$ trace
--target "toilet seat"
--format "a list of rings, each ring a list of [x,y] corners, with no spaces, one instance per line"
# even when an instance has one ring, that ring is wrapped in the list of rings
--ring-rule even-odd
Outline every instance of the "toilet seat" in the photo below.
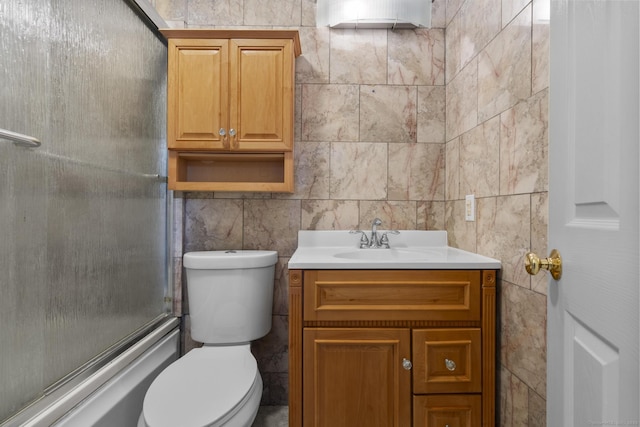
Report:
[[[143,415],[146,425],[152,427],[199,427],[223,425],[238,412],[242,409],[255,393],[261,394],[261,382],[256,361],[251,353],[249,343],[234,346],[204,347],[192,350],[168,367],[154,380],[146,394],[143,405]]]

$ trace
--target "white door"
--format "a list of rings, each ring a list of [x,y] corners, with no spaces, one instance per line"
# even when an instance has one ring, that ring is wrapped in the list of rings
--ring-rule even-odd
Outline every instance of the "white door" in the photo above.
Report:
[[[548,301],[547,406],[547,427],[586,426],[620,426],[639,425],[639,362],[638,352],[639,330],[639,206],[639,30],[640,13],[637,0],[551,0],[551,51],[549,173],[549,248],[558,249],[563,258],[563,275],[559,281],[550,280]]]

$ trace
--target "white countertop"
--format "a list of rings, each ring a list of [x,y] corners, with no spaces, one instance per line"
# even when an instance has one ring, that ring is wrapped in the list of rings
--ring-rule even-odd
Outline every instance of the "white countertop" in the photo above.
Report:
[[[303,231],[298,233],[298,247],[288,263],[289,269],[500,269],[502,264],[498,260],[447,246],[447,231],[401,230],[399,235],[388,235],[391,249],[359,249],[360,234],[351,234],[347,231]],[[380,236],[386,230],[378,230]]]

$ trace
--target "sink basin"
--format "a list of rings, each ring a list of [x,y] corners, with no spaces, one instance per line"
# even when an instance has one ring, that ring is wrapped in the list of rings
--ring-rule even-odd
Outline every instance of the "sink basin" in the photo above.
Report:
[[[298,247],[288,262],[289,269],[350,269],[354,270],[391,269],[500,269],[500,261],[447,246],[447,232],[442,230],[400,230],[399,234],[388,234],[391,249],[359,249],[360,236],[347,230],[299,230],[298,235]],[[377,230],[381,233],[385,231]]]
[[[419,251],[407,249],[402,249],[392,248],[390,249],[357,249],[349,251],[336,253],[333,256],[337,258],[360,260],[393,260],[397,261],[404,260],[410,261],[419,260],[427,260],[427,253],[424,251]]]

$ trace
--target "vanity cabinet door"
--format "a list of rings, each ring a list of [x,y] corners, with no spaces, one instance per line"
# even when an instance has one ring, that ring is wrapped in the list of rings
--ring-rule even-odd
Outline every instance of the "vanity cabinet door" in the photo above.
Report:
[[[379,427],[406,427],[411,425],[411,371],[403,368],[403,359],[410,359],[410,329],[342,328],[305,328],[303,335],[303,369],[304,373],[303,398],[303,425],[307,427],[351,427],[356,426]]]
[[[414,356],[413,363],[413,390],[414,394],[439,393],[482,393],[481,332],[480,328],[447,328],[445,329],[417,329],[412,331]]]
[[[423,395],[421,396],[414,396],[414,414],[413,427],[481,427],[481,395]]]

